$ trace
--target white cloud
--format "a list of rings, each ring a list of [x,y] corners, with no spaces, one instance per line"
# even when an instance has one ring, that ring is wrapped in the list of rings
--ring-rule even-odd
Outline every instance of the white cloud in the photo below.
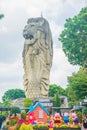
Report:
[[[17,62],[11,63],[0,63],[0,69],[1,67],[0,72],[0,76],[1,78],[4,77],[2,78],[6,77],[8,78],[9,77],[15,77],[19,75],[22,71],[22,59],[21,54],[16,61]]]
[[[6,33],[8,29],[6,28],[8,27],[2,26],[1,25],[0,32],[1,33],[5,32]]]
[[[0,93],[0,101],[2,101],[1,98],[5,92],[6,91],[9,89],[13,89],[17,88],[24,89],[23,86],[23,72],[24,74],[23,69],[22,58],[20,54],[18,58],[14,63],[0,63],[0,69],[1,67],[0,72],[0,91],[3,93]]]
[[[60,86],[65,88],[66,86],[67,88],[67,76],[71,76],[73,72],[77,72],[79,70],[79,66],[76,66],[70,65],[66,57],[65,56],[65,55],[61,48],[56,48],[58,47],[54,46],[54,50],[53,63],[51,71],[50,80],[51,82],[49,83],[54,83],[60,85]]]
[[[47,16],[53,19],[60,16],[62,11],[63,11],[63,4],[62,0],[61,1],[59,0],[50,0],[52,1],[48,0],[49,1],[47,5],[47,7],[45,11],[46,11]]]
[[[82,7],[87,6],[87,1],[85,0],[71,0],[73,1],[67,0],[67,4],[68,2],[72,7],[73,8],[77,11],[77,12],[81,10]],[[78,5],[78,3],[79,3],[79,4]]]
[[[60,34],[63,29],[63,27],[58,25],[53,21],[50,22],[50,27],[52,32],[52,36],[55,37],[57,37],[58,38]]]

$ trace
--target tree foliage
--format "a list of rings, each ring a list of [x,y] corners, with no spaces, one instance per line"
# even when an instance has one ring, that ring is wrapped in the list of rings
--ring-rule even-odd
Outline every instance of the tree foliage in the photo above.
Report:
[[[83,107],[82,112],[83,114],[87,114],[87,107]]]
[[[68,85],[68,87],[66,89],[67,93],[66,91],[68,99],[68,104],[71,108],[72,107],[78,104],[79,101],[75,99],[77,99],[77,98],[75,94],[75,92],[72,87]]]
[[[9,100],[13,100],[19,98],[24,98],[25,96],[25,94],[23,90],[19,89],[9,89],[9,90],[5,92],[2,98],[3,102],[4,101],[7,99]]]
[[[59,95],[65,95],[65,91],[62,87],[55,85],[57,84],[53,84],[49,86],[49,94],[48,92],[49,97],[54,97],[54,96],[58,91]]]
[[[11,106],[11,104],[10,100],[6,99],[2,102],[0,102],[0,106],[7,106],[5,107],[10,106]]]
[[[80,123],[82,123],[82,110],[78,110],[77,112],[76,110],[76,114],[78,118]]]
[[[11,109],[11,113],[14,114],[22,112],[21,111],[19,107],[13,106]]]
[[[87,7],[83,8],[82,9],[77,16],[75,16],[72,18],[67,19],[65,25],[64,24],[64,29],[61,33],[59,39],[62,43],[63,50],[65,54],[68,58],[69,62],[74,65],[79,65],[83,67],[83,65],[86,69],[87,67]]]
[[[30,107],[32,105],[32,101],[28,98],[25,98],[24,103],[25,108],[26,107]]]
[[[67,90],[68,88],[67,93],[70,100],[68,100],[74,102],[72,103],[77,103],[83,99],[84,99],[84,98],[87,94],[87,70],[82,68],[76,73],[73,73],[72,76],[68,77],[68,86]]]
[[[57,92],[54,97],[53,100],[53,107],[60,107],[61,103],[59,96],[59,93]]]
[[[2,104],[2,106],[7,106],[5,107],[10,106],[11,106],[11,103],[9,99],[5,99]]]
[[[1,19],[5,16],[3,14],[0,14],[0,19]]]

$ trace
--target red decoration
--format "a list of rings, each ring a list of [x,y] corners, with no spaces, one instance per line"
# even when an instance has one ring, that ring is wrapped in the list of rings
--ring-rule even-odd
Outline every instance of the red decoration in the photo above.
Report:
[[[56,124],[60,124],[61,122],[61,117],[59,113],[56,113],[54,117],[54,123]]]
[[[33,124],[35,120],[34,113],[35,112],[29,112],[28,115],[28,123],[29,123]]]

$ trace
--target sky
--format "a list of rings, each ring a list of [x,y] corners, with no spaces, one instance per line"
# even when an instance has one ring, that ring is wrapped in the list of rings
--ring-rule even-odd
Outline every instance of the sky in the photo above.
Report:
[[[73,72],[77,72],[79,70],[79,66],[74,66],[70,64],[62,49],[62,44],[58,39],[59,36],[61,32],[64,28],[64,24],[66,20],[66,19],[71,18],[78,14],[81,9],[82,8],[86,6],[87,6],[87,1],[85,0],[0,0],[0,14],[2,13],[6,16],[1,20],[0,21],[0,102],[1,100],[3,95],[7,90],[12,89],[18,88],[20,89],[24,89],[23,82],[23,74],[24,74],[22,58],[22,53],[25,39],[23,37],[23,31],[24,27],[26,24],[28,19],[31,18],[37,17],[41,17],[41,13],[45,19],[48,21],[51,29],[53,41],[53,61],[51,70],[50,75],[50,84],[56,84],[64,88],[66,88],[68,83],[67,80],[67,76],[71,76]]]

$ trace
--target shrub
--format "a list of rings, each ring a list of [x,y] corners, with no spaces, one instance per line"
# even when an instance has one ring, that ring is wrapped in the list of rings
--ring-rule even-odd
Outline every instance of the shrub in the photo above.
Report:
[[[19,107],[15,107],[15,106],[11,108],[11,113],[14,114],[22,112],[21,111]]]
[[[18,121],[14,119],[10,121],[10,126],[14,126],[17,122]]]
[[[37,124],[33,126],[34,129],[43,128],[48,128],[48,125],[46,124]]]
[[[83,107],[82,112],[82,114],[87,114],[87,107]]]
[[[2,112],[1,116],[2,114],[2,120],[4,121],[6,118],[6,112]]]
[[[26,119],[26,115],[27,117],[26,112],[22,112],[21,114],[21,118]]]
[[[82,123],[82,112],[81,111],[77,111],[76,113],[80,123],[81,121]]]
[[[26,107],[30,107],[32,105],[32,101],[28,98],[25,98],[24,103],[25,108]]]

